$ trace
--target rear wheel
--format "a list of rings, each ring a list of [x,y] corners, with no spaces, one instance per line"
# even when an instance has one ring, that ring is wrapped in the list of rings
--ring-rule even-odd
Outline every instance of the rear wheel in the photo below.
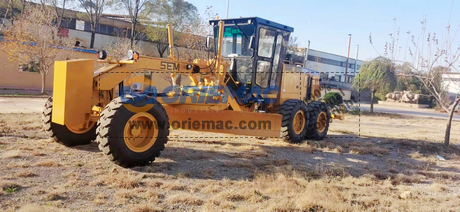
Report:
[[[328,130],[330,121],[330,117],[331,117],[329,109],[326,103],[317,101],[319,102],[311,102],[308,106],[308,110],[310,117],[307,134],[306,138],[317,140],[322,140],[326,137]]]
[[[164,149],[168,139],[169,131],[169,126],[168,117],[162,105],[157,103],[153,104],[152,108],[144,112],[137,113],[127,109],[122,103],[119,97],[107,105],[102,113],[97,125],[97,141],[99,144],[99,149],[113,161],[118,164],[124,167],[143,166],[155,160]]]
[[[298,143],[302,142],[305,138],[307,132],[308,120],[308,112],[306,104],[302,101],[297,99],[289,99],[283,103],[281,107],[278,112],[278,113],[282,115],[282,136],[288,141],[292,143]]]
[[[55,141],[63,144],[67,146],[73,146],[89,144],[93,140],[96,138],[96,122],[90,122],[88,126],[82,128],[78,126],[64,125],[60,125],[52,122],[52,115],[53,99],[51,96],[45,104],[44,109],[42,115],[42,120],[45,131],[47,131],[50,137],[52,137]]]

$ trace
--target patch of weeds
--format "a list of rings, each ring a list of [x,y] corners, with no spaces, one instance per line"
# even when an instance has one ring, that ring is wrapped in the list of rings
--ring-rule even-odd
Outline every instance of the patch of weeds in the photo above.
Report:
[[[14,193],[19,191],[20,190],[20,186],[19,186],[15,184],[11,184],[7,185],[4,185],[3,187],[3,191],[8,195],[10,195]]]
[[[58,192],[52,192],[48,194],[42,199],[48,201],[53,201],[62,200],[66,199],[66,197],[64,193]]]
[[[189,172],[179,172],[178,174],[177,172],[177,177],[182,178],[187,178],[191,176],[191,173]]]
[[[261,199],[259,200],[266,201],[264,200],[268,200],[271,198],[268,196],[264,195],[257,190],[254,190],[254,194],[258,197]]]

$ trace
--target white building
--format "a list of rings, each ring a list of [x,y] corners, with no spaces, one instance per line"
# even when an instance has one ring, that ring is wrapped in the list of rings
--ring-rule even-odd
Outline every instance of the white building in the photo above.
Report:
[[[348,63],[348,69],[346,68],[347,62],[347,57],[316,50],[312,49],[309,49],[308,54],[308,59],[305,67],[317,71],[321,73],[321,79],[324,80],[334,81],[341,82],[346,82],[351,83],[356,74],[358,73],[361,66],[364,62],[360,60],[355,61],[353,58],[349,58]]]
[[[303,65],[305,61],[304,67],[315,71],[319,72],[323,83],[326,83],[337,86],[335,87],[349,88],[350,84],[353,80],[356,74],[358,74],[360,68],[364,61],[360,60],[354,61],[356,60],[350,57],[348,61],[348,68],[346,68],[347,64],[347,57],[312,49],[308,50],[304,48],[295,48],[288,50],[288,52],[290,58],[286,58],[293,64],[298,65]],[[305,59],[305,55],[307,51],[308,53],[307,61]]]
[[[455,97],[458,95],[460,95],[460,73],[456,73],[450,72],[451,73],[443,74],[442,75],[442,87],[448,92],[451,97]]]

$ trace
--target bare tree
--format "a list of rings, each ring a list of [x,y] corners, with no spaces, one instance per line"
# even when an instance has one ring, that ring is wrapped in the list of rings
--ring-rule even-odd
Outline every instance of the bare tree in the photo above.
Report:
[[[449,146],[450,138],[451,124],[454,112],[460,101],[460,80],[452,76],[459,76],[460,72],[457,70],[460,54],[460,45],[455,47],[452,42],[454,37],[450,37],[450,23],[446,28],[445,37],[439,39],[436,33],[426,32],[426,17],[421,22],[421,35],[417,37],[409,31],[407,32],[408,42],[410,38],[411,43],[407,42],[405,49],[409,56],[403,55],[404,59],[400,59],[400,49],[403,49],[398,44],[400,34],[396,27],[393,33],[389,33],[392,42],[386,43],[384,55],[389,57],[395,63],[403,63],[410,64],[411,69],[411,73],[398,73],[402,76],[411,76],[416,78],[421,81],[424,88],[435,98],[437,105],[449,115],[446,126],[444,144]],[[445,86],[442,86],[442,81],[448,81],[454,84],[457,89],[454,93],[449,94]],[[370,36],[370,42],[372,45],[372,39]]]
[[[114,8],[123,8],[121,9],[124,13],[128,13],[131,24],[131,32],[130,45],[132,49],[134,45],[134,41],[137,35],[136,34],[136,28],[139,23],[140,23],[140,19],[142,19],[149,15],[149,14],[154,7],[150,6],[155,4],[156,0],[116,0],[112,3],[115,3],[111,6]]]
[[[114,60],[120,60],[125,57],[126,57],[128,50],[133,50],[137,52],[142,55],[143,55],[143,53],[139,45],[133,45],[132,47],[130,39],[122,37],[116,37],[116,38],[111,41],[113,42],[107,43],[107,44],[105,48],[107,51],[109,59]]]
[[[49,3],[53,8],[55,13],[56,19],[56,24],[58,28],[58,32],[60,30],[62,21],[63,21],[64,15],[66,8],[66,6],[67,0],[41,0],[44,1],[48,1]]]
[[[26,0],[4,0],[0,2],[0,6],[6,10],[3,18],[8,19],[13,19],[13,17],[18,15],[15,11],[19,10],[19,15],[22,16],[23,12],[25,9],[28,3]],[[4,27],[4,23],[0,26],[0,30]]]
[[[91,27],[91,35],[90,48],[94,48],[96,29],[99,25],[99,22],[102,14],[106,5],[104,0],[78,0],[79,5],[85,10],[87,18],[89,19]]]
[[[295,48],[299,46],[298,39],[298,37],[292,36],[291,37],[289,40],[289,47],[293,47]]]
[[[160,56],[161,57],[165,57],[164,53],[168,50],[168,44],[167,25],[170,24],[172,25],[174,33],[174,40],[178,40],[181,33],[185,31],[187,27],[199,20],[199,15],[196,7],[192,4],[186,1],[182,0],[159,0],[152,4],[148,6],[153,7],[149,17],[151,21],[148,25],[146,32],[148,37],[152,40],[156,47]]]
[[[40,93],[45,93],[46,81],[46,76],[56,60],[64,60],[73,57],[74,52],[72,48],[73,44],[72,40],[65,38],[60,38],[58,35],[58,29],[53,22],[56,17],[54,12],[48,8],[27,7],[22,16],[15,20],[14,25],[5,33],[2,50],[9,55],[9,60],[19,63],[20,65],[27,64],[38,64],[38,71],[41,76],[42,88]]]

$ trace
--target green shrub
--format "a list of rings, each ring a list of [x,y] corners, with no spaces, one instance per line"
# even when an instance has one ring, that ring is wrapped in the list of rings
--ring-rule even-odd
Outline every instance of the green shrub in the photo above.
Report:
[[[322,100],[332,108],[337,105],[339,105],[343,103],[343,101],[342,97],[339,93],[335,92],[330,92],[326,94],[325,95]]]
[[[386,96],[387,95],[377,92],[374,97],[374,103],[378,103],[378,101],[385,101],[386,99],[385,95]]]

